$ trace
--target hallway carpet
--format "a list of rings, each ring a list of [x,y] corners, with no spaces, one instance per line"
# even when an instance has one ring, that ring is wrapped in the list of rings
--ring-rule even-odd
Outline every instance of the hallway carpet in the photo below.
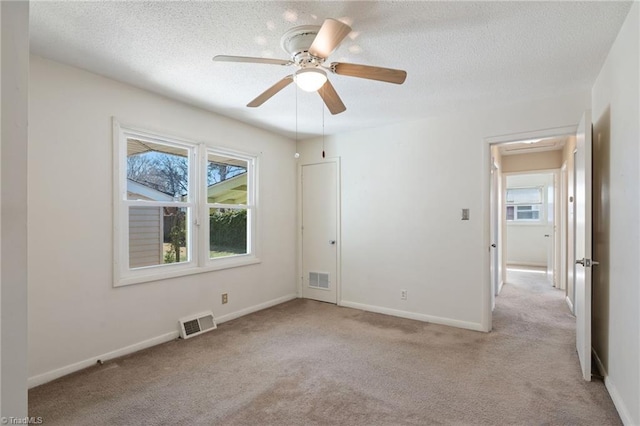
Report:
[[[43,416],[45,425],[444,425],[619,425],[620,420],[602,382],[583,382],[575,349],[575,321],[565,303],[563,293],[548,286],[542,273],[512,271],[497,302],[492,333],[481,333],[360,311],[308,300],[299,299],[219,325],[218,330],[184,341],[174,341],[93,367],[30,390],[29,395],[29,416]]]

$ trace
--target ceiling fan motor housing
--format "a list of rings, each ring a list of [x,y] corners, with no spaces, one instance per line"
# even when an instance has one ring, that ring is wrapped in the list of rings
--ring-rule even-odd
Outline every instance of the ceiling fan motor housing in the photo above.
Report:
[[[295,64],[302,68],[316,67],[323,63],[325,59],[310,54],[309,49],[319,31],[320,27],[312,25],[305,25],[292,28],[283,35],[281,39],[281,46],[285,52],[289,54]]]
[[[335,74],[399,84],[405,83],[406,71],[372,66],[337,62],[331,64],[327,67],[323,65],[328,58],[351,31],[351,26],[333,18],[328,18],[323,21],[322,26],[312,25],[297,26],[286,32],[281,39],[281,48],[290,55],[291,60],[240,56],[218,55],[213,58],[214,61],[229,62],[244,62],[285,66],[296,65],[296,71],[277,82],[249,103],[247,107],[258,107],[293,82],[302,89],[311,92],[317,92],[331,113],[335,115],[344,112],[346,108],[332,84],[327,78],[327,71]]]

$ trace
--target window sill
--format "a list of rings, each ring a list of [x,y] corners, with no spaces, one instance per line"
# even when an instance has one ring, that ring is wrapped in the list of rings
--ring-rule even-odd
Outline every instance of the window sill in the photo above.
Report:
[[[261,263],[261,259],[252,255],[246,256],[235,256],[232,258],[219,259],[211,262],[205,266],[201,267],[191,267],[165,272],[131,276],[121,278],[114,282],[113,287],[120,287],[143,283],[168,279],[192,275],[245,266]]]

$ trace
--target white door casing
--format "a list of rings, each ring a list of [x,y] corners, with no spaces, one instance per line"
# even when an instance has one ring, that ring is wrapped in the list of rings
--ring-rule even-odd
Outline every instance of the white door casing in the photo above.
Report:
[[[491,255],[491,268],[492,296],[491,304],[492,310],[495,309],[495,297],[499,294],[500,270],[498,263],[499,225],[500,227],[499,218],[499,168],[492,160],[491,171],[491,181],[490,196],[491,200],[490,207],[490,223],[491,245],[490,249]]]
[[[335,160],[328,160],[322,163],[310,164],[301,166],[301,216],[302,278],[302,297],[336,304],[338,300],[339,279],[338,268],[339,242],[339,162]]]
[[[568,210],[567,171],[567,164],[565,160],[561,168],[560,179],[560,215],[559,219],[560,245],[559,275],[557,283],[559,289],[566,290],[567,276],[567,252],[568,254],[567,225],[568,221],[567,214]]]
[[[584,380],[591,381],[591,296],[592,234],[592,128],[590,111],[586,111],[579,123],[576,136],[575,175],[575,216],[576,222],[575,243],[575,260],[576,264],[575,275],[575,301],[574,306],[576,318],[576,345]]]

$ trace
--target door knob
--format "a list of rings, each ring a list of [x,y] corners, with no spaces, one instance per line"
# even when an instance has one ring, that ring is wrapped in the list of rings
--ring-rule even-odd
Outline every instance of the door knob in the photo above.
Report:
[[[336,241],[335,240],[331,240],[328,242],[332,245],[335,245],[336,243]]]

